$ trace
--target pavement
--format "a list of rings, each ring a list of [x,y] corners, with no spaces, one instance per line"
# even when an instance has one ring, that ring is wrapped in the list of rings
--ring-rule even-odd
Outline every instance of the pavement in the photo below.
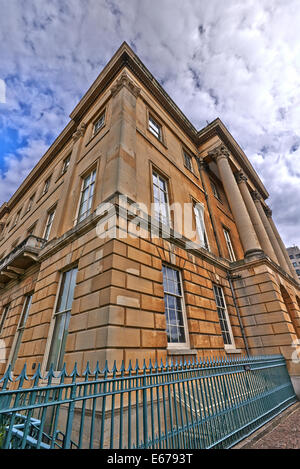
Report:
[[[258,430],[242,441],[230,449],[300,449],[300,402],[298,401]]]

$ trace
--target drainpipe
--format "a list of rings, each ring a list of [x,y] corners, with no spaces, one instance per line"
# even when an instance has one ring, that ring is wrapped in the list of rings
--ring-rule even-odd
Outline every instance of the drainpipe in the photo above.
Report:
[[[232,285],[232,280],[236,280],[241,278],[240,274],[236,276],[231,276],[229,271],[228,273],[227,271],[227,279],[228,279],[232,295],[234,304],[237,314],[240,327],[242,335],[246,350],[246,353],[249,358],[250,355],[249,348],[247,340],[241,318],[239,308],[237,304],[236,297],[234,290],[233,283]]]

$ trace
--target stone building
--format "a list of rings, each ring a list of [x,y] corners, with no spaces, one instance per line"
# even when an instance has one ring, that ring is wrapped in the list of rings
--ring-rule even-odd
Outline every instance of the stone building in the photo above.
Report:
[[[29,374],[40,363],[44,372],[52,361],[58,370],[64,361],[69,369],[77,362],[80,370],[89,361],[91,365],[133,360],[158,360],[170,358],[282,353],[286,357],[291,375],[300,375],[297,360],[292,359],[300,332],[300,290],[295,273],[266,203],[269,194],[243,151],[220,120],[216,119],[200,131],[197,131],[125,42],[119,49],[72,112],[68,124],[11,198],[0,210],[0,335],[2,350],[1,374],[11,362],[17,374],[26,361]]]
[[[300,282],[300,250],[298,246],[291,246],[293,247],[288,247],[287,250],[289,257],[296,273],[298,279]]]

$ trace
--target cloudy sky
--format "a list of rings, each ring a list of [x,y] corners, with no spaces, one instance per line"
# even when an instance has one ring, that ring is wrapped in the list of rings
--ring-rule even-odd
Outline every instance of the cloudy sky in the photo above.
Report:
[[[273,211],[273,217],[286,245],[300,244],[300,10],[300,0],[67,0],[0,0],[0,205],[9,198],[69,121],[69,114],[108,61],[125,39],[198,130],[217,117],[221,119],[246,153],[270,193],[269,204]]]

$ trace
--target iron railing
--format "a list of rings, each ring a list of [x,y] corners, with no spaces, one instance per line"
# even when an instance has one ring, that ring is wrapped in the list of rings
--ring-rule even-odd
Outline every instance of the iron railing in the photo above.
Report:
[[[166,449],[229,448],[258,428],[297,400],[293,389],[284,358],[280,355],[232,359],[210,359],[187,362],[144,364],[140,368],[138,362],[134,366],[130,363],[126,370],[123,362],[119,371],[115,363],[111,371],[105,363],[104,370],[98,367],[92,372],[88,364],[84,373],[79,377],[76,364],[71,374],[67,374],[65,366],[61,372],[55,373],[51,367],[45,378],[41,376],[39,366],[33,378],[27,377],[25,366],[19,377],[14,379],[9,368],[0,382],[0,446],[5,449],[12,448],[49,448]]]

